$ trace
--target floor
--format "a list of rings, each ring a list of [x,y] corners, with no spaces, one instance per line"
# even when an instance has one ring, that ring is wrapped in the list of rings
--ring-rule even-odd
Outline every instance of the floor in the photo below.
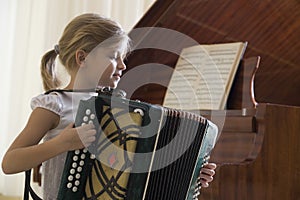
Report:
[[[12,197],[4,196],[0,194],[0,200],[22,200],[22,198],[20,197]]]

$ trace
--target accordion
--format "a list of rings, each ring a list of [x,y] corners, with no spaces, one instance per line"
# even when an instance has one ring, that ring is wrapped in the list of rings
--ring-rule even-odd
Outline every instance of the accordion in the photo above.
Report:
[[[149,200],[196,199],[200,192],[201,185],[198,179],[200,169],[207,160],[216,142],[218,131],[216,125],[203,117],[194,113],[127,99],[116,95],[98,92],[98,96],[94,96],[87,100],[80,101],[75,121],[75,126],[80,126],[87,123],[93,123],[97,131],[95,142],[87,148],[68,152],[59,189],[58,198],[62,200],[71,199],[108,199]]]

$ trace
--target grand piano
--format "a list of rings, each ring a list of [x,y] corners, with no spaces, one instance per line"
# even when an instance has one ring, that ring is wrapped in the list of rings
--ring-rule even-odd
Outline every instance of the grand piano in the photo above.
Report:
[[[286,199],[293,200],[300,199],[300,108],[300,41],[300,4],[298,0],[273,1],[265,0],[216,0],[212,1],[204,0],[157,0],[130,33],[133,38],[134,49],[126,61],[127,67],[126,74],[134,71],[135,76],[121,81],[119,87],[130,91],[130,98],[157,104],[162,104],[171,73],[165,68],[151,67],[158,64],[174,69],[178,56],[177,52],[191,44],[179,39],[171,44],[176,50],[172,52],[158,46],[168,41],[168,37],[157,34],[151,34],[151,28],[136,33],[135,30],[145,27],[163,28],[176,31],[189,37],[201,44],[247,41],[248,45],[232,86],[225,110],[200,110],[201,114],[215,122],[219,127],[221,134],[211,156],[211,161],[218,164],[217,173],[209,188],[203,188],[199,199],[234,200],[278,200]],[[134,92],[130,87],[138,83],[145,83],[134,87]],[[154,46],[147,46],[149,42]]]

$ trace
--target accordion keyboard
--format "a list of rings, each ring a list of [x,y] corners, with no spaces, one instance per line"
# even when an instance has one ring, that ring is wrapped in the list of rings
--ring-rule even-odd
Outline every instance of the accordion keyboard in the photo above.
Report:
[[[90,153],[89,153],[87,148],[86,148],[79,150],[75,150],[73,155],[72,156],[72,162],[71,167],[67,176],[67,188],[71,190],[73,192],[77,192],[80,185],[82,181],[81,182],[81,178],[83,175],[83,168],[85,164],[91,160],[95,160],[95,155]],[[95,113],[92,113],[91,109],[86,109],[82,121],[83,121],[81,125],[90,124],[97,124],[96,117]]]

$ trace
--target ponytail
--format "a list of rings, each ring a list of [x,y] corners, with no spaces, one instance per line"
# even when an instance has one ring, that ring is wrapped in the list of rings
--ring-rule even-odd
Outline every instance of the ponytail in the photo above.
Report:
[[[55,60],[58,54],[59,53],[55,50],[50,50],[42,57],[41,64],[41,73],[43,84],[44,90],[47,91],[49,90],[58,88],[60,86],[60,82],[57,77],[55,70]]]

